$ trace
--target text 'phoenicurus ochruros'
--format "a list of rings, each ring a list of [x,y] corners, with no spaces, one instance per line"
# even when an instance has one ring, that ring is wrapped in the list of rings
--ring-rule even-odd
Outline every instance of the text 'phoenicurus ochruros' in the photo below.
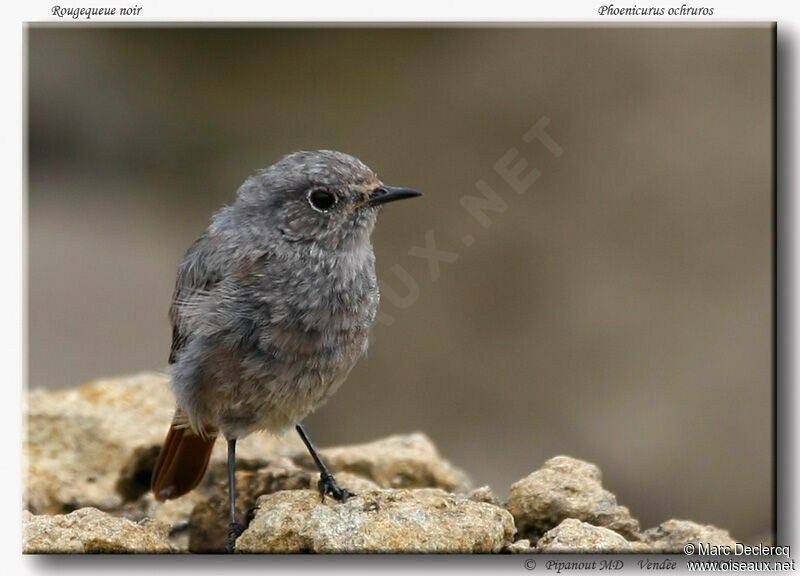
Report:
[[[178,407],[153,472],[152,488],[157,500],[176,498],[196,487],[205,473],[217,434],[227,439],[230,506],[229,551],[243,528],[236,519],[235,450],[236,440],[258,430],[277,432],[294,425],[320,471],[319,491],[342,501],[353,494],[339,486],[317,453],[299,422],[337,390],[368,346],[368,334],[376,314],[379,298],[371,236],[380,207],[389,202],[421,195],[415,190],[384,185],[374,172],[357,159],[341,152],[323,151],[294,153],[247,179],[238,191],[236,201],[216,214],[207,230],[192,246],[180,265],[170,313],[173,332],[171,352],[172,384]]]

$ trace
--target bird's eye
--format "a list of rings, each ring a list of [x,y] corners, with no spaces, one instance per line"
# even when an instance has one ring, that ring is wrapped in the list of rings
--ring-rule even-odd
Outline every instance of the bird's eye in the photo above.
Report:
[[[308,201],[312,208],[321,212],[325,212],[329,210],[337,203],[337,199],[335,195],[328,191],[323,189],[314,189],[308,193]]]

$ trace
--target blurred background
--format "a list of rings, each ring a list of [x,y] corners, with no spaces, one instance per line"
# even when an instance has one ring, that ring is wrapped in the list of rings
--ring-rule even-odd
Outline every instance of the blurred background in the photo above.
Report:
[[[366,442],[389,434],[423,430],[450,460],[505,499],[510,485],[559,453],[598,463],[606,485],[646,528],[673,517],[720,525],[742,542],[771,537],[773,516],[772,375],[772,27],[759,25],[730,27],[264,28],[135,28],[33,27],[28,29],[28,291],[29,387],[65,388],[94,378],[165,368],[171,336],[167,315],[178,262],[218,208],[232,201],[245,176],[297,149],[334,148],[361,157],[386,183],[418,187],[426,197],[384,210],[373,238],[384,296],[370,352],[333,399],[305,423],[319,445]],[[483,227],[460,203],[464,195],[478,196],[476,181],[484,180],[507,205]],[[494,164],[507,153],[541,174],[521,196],[495,171]],[[429,233],[438,249],[457,255],[433,280],[427,260],[409,254]],[[546,131],[564,152],[559,156],[522,136],[543,116],[549,120]],[[404,302],[409,277],[419,293]]]

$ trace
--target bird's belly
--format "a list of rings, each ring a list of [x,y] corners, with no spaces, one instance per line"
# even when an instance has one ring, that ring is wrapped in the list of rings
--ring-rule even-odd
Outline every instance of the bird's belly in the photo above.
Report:
[[[290,334],[291,330],[281,332],[280,342],[273,342],[268,346],[266,354],[260,354],[261,365],[251,357],[243,360],[228,402],[221,412],[219,420],[220,429],[228,437],[241,437],[259,429],[277,432],[294,425],[325,402],[340,387],[366,348],[368,336],[367,329],[341,332],[333,335],[321,334],[300,336]]]
[[[379,295],[373,267],[370,259],[363,273],[346,273],[348,269],[338,269],[335,283],[326,276],[313,277],[310,273],[304,281],[292,286],[291,294],[272,300],[266,308],[253,307],[246,318],[247,330],[234,330],[230,333],[248,335],[233,339],[228,347],[238,359],[228,365],[227,376],[217,381],[229,391],[219,413],[220,428],[227,437],[226,428],[239,437],[256,430],[278,431],[295,424],[326,401],[339,387],[367,348],[369,332],[377,310]]]

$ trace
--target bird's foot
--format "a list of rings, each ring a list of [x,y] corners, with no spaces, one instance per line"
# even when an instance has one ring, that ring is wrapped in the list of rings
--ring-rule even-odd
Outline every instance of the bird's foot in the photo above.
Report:
[[[340,502],[344,502],[349,498],[356,495],[345,488],[341,488],[337,483],[333,475],[326,472],[322,472],[318,484],[318,488],[321,494],[323,502],[326,495],[331,495],[336,500]]]
[[[235,543],[238,538],[244,530],[244,526],[237,522],[229,524],[228,543],[226,549],[227,553],[234,553]]]

